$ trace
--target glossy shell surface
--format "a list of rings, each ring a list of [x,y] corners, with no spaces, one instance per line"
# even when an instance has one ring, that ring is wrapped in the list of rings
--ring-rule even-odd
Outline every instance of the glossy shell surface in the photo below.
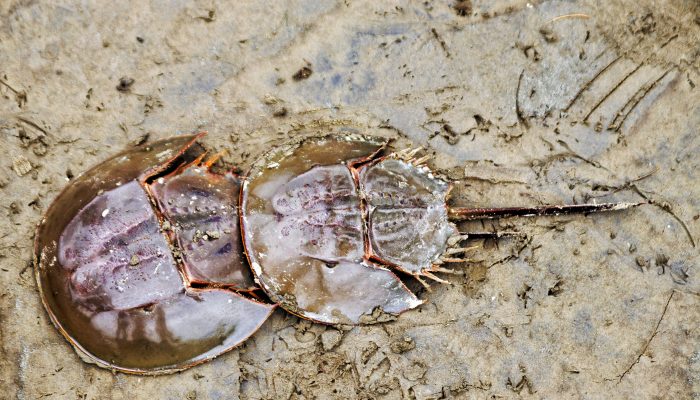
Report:
[[[383,321],[422,303],[402,282],[393,269],[418,276],[430,270],[446,248],[447,238],[455,232],[447,217],[445,201],[450,186],[434,177],[427,170],[391,156],[379,157],[387,143],[384,139],[353,135],[306,138],[274,150],[256,162],[244,184],[241,202],[241,222],[244,244],[255,276],[270,298],[290,312],[319,322],[333,324],[359,324]]]
[[[37,229],[35,248],[36,277],[43,302],[53,323],[84,359],[104,367],[132,373],[164,373],[180,370],[217,356],[237,345],[254,333],[275,307],[251,299],[241,294],[253,288],[253,282],[241,253],[236,202],[240,183],[233,174],[215,175],[193,162],[202,151],[195,143],[198,135],[177,137],[127,151],[112,158],[74,179],[49,208]]]

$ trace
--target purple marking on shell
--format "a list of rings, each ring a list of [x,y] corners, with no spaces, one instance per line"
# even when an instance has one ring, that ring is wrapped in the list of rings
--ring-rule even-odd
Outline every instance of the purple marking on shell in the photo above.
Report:
[[[280,246],[286,251],[298,251],[303,255],[329,263],[334,263],[344,260],[361,261],[363,256],[362,229],[362,220],[359,208],[359,197],[349,170],[342,164],[332,166],[318,166],[292,179],[278,189],[272,199],[272,204],[276,217],[276,222],[279,226]]]
[[[89,309],[98,311],[106,309],[121,310],[148,305],[184,291],[183,283],[165,237],[160,232],[160,227],[145,192],[138,182],[132,181],[97,197],[81,210],[64,230],[59,243],[59,263],[71,272],[70,288],[76,302]]]

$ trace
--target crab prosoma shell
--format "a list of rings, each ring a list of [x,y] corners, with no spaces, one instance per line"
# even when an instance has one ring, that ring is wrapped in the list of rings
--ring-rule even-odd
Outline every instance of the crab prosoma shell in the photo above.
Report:
[[[253,288],[252,278],[240,253],[236,207],[239,181],[231,175],[214,176],[188,163],[203,151],[195,143],[197,135],[178,137],[133,149],[109,159],[73,180],[49,208],[37,229],[35,248],[36,277],[43,302],[53,323],[83,358],[104,367],[132,373],[164,373],[180,370],[220,355],[248,338],[269,316],[274,307],[250,299],[240,294]],[[201,226],[203,231],[223,232],[214,240],[204,242],[192,236],[193,226]],[[181,213],[184,198],[200,211]],[[192,200],[194,190],[205,200]]]
[[[395,269],[418,276],[430,271],[434,262],[444,253],[448,237],[454,233],[454,227],[448,222],[445,201],[450,186],[434,177],[427,170],[394,157],[378,157],[388,142],[379,138],[352,135],[343,137],[315,137],[303,139],[274,150],[254,164],[244,184],[241,201],[241,224],[244,244],[256,279],[271,298],[287,310],[302,317],[329,324],[358,324],[376,322],[423,304],[402,282],[391,269]]]

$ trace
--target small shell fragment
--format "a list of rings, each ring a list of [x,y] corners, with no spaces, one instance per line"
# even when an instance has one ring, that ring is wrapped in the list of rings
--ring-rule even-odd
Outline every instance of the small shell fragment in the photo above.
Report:
[[[18,176],[22,176],[30,172],[33,168],[31,163],[24,155],[18,155],[13,160],[13,169]]]

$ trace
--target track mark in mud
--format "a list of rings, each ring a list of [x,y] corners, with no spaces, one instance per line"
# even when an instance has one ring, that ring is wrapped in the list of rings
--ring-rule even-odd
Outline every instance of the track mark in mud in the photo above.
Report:
[[[458,16],[466,17],[471,15],[473,11],[473,6],[471,2],[471,0],[457,0],[455,4],[452,6]]]
[[[431,32],[434,38],[437,40],[445,54],[446,58],[451,58],[451,54],[447,46],[445,41],[435,28],[431,28]]]
[[[686,223],[673,212],[671,205],[666,202],[660,202],[653,199],[638,187],[635,183],[645,179],[657,172],[658,168],[656,168],[651,171],[641,175],[634,179],[627,181],[623,184],[618,186],[600,186],[598,189],[611,191],[611,193],[616,193],[623,190],[630,190],[637,194],[650,204],[659,208],[663,211],[669,214],[680,224],[687,236],[692,247],[696,247],[695,241]]]
[[[539,179],[543,176],[547,174],[552,164],[563,161],[570,160],[579,160],[596,168],[602,169],[606,171],[610,171],[608,168],[595,161],[586,158],[573,151],[569,147],[566,151],[553,154],[543,159],[532,160],[536,162],[531,167],[532,170]],[[548,143],[546,140],[542,139],[544,141]]]
[[[525,70],[522,70],[519,76],[516,91],[515,97],[515,101],[516,115],[519,122],[527,129],[531,128],[530,127],[529,123],[523,114],[521,109],[519,100],[522,81],[524,74]]]
[[[651,341],[657,336],[659,327],[665,316],[668,310],[671,301],[676,290],[672,290],[665,305],[661,315],[657,322],[655,327],[651,335],[640,352],[636,357],[635,361],[619,376],[618,384],[635,365],[639,363],[642,355],[647,351]]]
[[[489,265],[488,264],[487,270],[497,265],[503,264],[515,259],[518,259],[526,248],[532,244],[533,237],[529,236],[525,236],[524,238],[519,241],[519,243],[514,246],[514,250],[507,256],[495,261]]]
[[[515,393],[520,394],[522,390],[526,388],[529,394],[533,394],[537,392],[532,388],[534,387],[527,376],[527,372],[524,366],[520,365],[519,368],[522,374],[518,382],[514,383],[512,379],[509,376],[506,382],[506,387]]]
[[[676,67],[674,66],[665,71],[660,77],[653,81],[642,86],[625,104],[617,113],[615,117],[608,127],[607,129],[619,132],[619,131],[631,113],[636,107],[648,94],[661,81]]]
[[[629,51],[620,51],[622,54],[610,62],[585,83],[580,88],[562,111],[568,112],[578,103],[582,102],[583,94],[588,91],[595,91],[594,86],[602,77],[607,76],[614,81],[608,90],[600,88],[601,94],[594,93],[590,100],[593,104],[583,117],[582,122],[587,125],[593,114],[597,111],[617,93],[621,91],[626,83],[643,79],[645,74],[642,68],[657,65],[653,60],[658,53],[680,36],[676,34],[667,39],[661,44],[655,47],[653,54],[649,54],[628,72],[617,71],[613,68],[620,65],[620,61],[634,61]],[[639,103],[659,82],[643,84],[637,91],[616,113],[611,116],[612,122],[608,123],[606,130],[619,131],[625,120]],[[657,81],[661,80],[671,70],[667,70]],[[598,131],[603,129],[602,124],[599,123]],[[578,108],[585,108],[587,104],[583,104]],[[625,76],[617,77],[618,73]],[[584,99],[582,103],[589,103]],[[670,69],[679,67],[676,65]]]
[[[41,132],[48,137],[49,133],[47,131],[36,123],[26,118],[21,116],[17,116],[16,119],[21,122],[28,125],[33,128],[40,131]]]
[[[611,171],[610,170],[598,162],[584,157],[579,154],[572,149],[568,144],[568,143],[562,140],[557,140],[557,143],[561,146],[566,149],[571,156],[580,160],[596,168],[600,168],[607,171]]]
[[[311,65],[307,63],[308,64],[299,69],[296,73],[292,75],[292,79],[295,81],[299,81],[307,79],[312,75],[313,71],[311,68]]]
[[[589,19],[590,15],[583,13],[571,13],[569,14],[561,15],[553,18],[546,22],[545,24],[553,23],[554,22],[565,19]]]
[[[651,204],[655,205],[664,211],[668,213],[681,225],[685,232],[688,238],[691,243],[692,247],[696,247],[694,239],[689,229],[683,220],[679,217],[672,211],[671,206],[667,203],[658,203],[653,200],[649,200]]]
[[[586,123],[592,114],[621,86],[645,64],[641,63],[626,75],[620,80],[618,82],[613,88],[609,90],[607,94],[603,96],[585,116],[583,119],[583,122]]]
[[[5,75],[4,79],[0,79],[0,85],[4,86],[14,94],[17,105],[19,109],[23,108],[23,106],[27,104],[27,100],[28,100],[26,91],[14,89],[7,81],[7,77]]]
[[[580,97],[597,79],[614,65],[618,61],[623,57],[619,56],[613,60],[602,69],[598,72],[588,81],[582,86],[569,103],[564,109],[563,112],[568,112],[570,109],[576,102]]]

